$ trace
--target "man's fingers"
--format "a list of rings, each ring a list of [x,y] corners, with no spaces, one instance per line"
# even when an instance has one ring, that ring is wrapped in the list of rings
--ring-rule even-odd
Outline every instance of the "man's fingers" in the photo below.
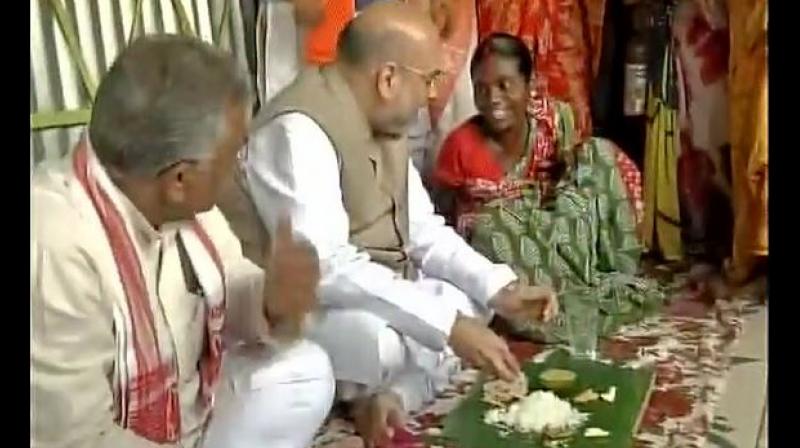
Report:
[[[543,319],[546,322],[548,322],[554,318],[558,313],[558,301],[556,293],[554,291],[550,291],[550,293],[547,298],[547,301],[545,307]]]
[[[509,349],[506,348],[503,352],[503,358],[508,368],[513,374],[515,379],[519,374],[521,369],[519,364],[515,356],[511,353]]]
[[[480,370],[484,370],[484,367],[480,361],[481,360],[472,359],[462,358],[465,366],[466,368],[470,368]]]
[[[530,311],[525,318],[539,320],[546,322],[550,320],[557,314],[558,306],[556,293],[552,288],[541,286],[533,286],[527,288],[524,294],[529,305],[526,308]]]
[[[508,366],[504,357],[501,353],[494,353],[489,360],[492,368],[497,376],[505,381],[511,382],[516,378],[516,374]]]

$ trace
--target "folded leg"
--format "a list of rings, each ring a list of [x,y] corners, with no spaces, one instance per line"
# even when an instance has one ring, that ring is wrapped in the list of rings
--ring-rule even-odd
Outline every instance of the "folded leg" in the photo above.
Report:
[[[279,352],[262,347],[254,348],[239,347],[226,353],[223,368],[223,378],[216,398],[212,417],[203,448],[304,448],[308,446],[330,410],[334,395],[334,379],[328,356],[322,348],[310,341],[301,341],[290,347]]]
[[[311,333],[311,338],[323,347],[330,355],[337,384],[337,397],[345,402],[380,392],[391,391],[400,396],[406,411],[413,411],[435,398],[435,394],[450,382],[450,378],[459,371],[459,363],[450,349],[438,352],[423,346],[413,339],[400,333],[384,318],[367,311],[346,309],[330,309],[323,312]],[[446,282],[428,278],[419,281],[420,287],[431,290],[439,299],[451,301],[464,315],[488,319],[488,312],[480,308],[458,289]]]

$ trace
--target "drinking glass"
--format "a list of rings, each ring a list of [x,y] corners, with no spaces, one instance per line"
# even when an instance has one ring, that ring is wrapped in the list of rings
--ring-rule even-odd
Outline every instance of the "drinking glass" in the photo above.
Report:
[[[597,342],[598,338],[599,308],[596,299],[590,289],[580,291],[572,291],[564,293],[565,314],[570,348],[574,357],[589,359],[596,359]]]

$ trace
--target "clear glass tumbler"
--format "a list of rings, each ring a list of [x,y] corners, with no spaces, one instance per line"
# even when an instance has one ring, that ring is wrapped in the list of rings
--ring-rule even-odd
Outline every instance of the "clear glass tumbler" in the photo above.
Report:
[[[563,295],[567,328],[570,346],[573,356],[579,358],[596,359],[599,318],[599,309],[598,304],[591,290],[583,290],[579,291],[567,291]]]

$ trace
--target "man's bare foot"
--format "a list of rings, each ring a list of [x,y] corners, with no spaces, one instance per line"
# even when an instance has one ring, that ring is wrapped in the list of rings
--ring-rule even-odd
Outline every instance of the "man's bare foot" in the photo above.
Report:
[[[400,397],[392,392],[383,392],[357,400],[353,403],[352,414],[356,431],[364,441],[365,448],[376,448],[389,445],[395,433],[395,428],[401,428],[405,426],[405,412]]]

